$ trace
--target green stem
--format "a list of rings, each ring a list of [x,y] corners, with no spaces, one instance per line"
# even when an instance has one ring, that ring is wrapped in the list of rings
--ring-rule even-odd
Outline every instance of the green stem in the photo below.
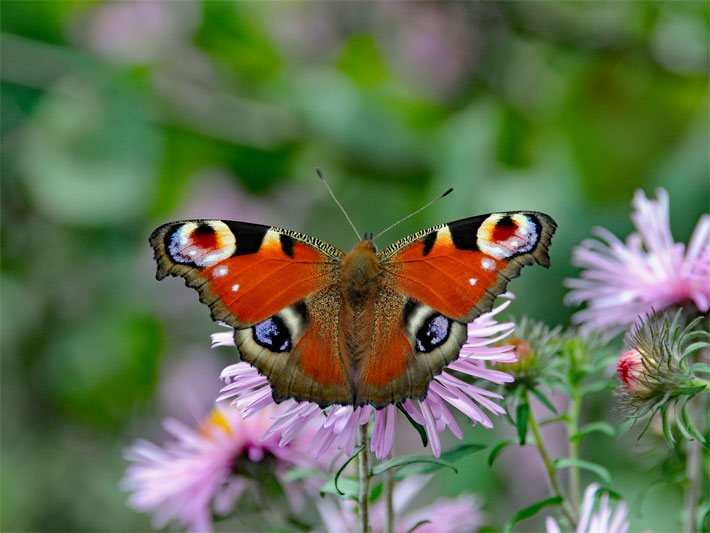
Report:
[[[551,459],[544,442],[532,408],[529,411],[528,420],[539,452],[547,473],[549,486],[551,492],[553,496],[559,496],[565,498],[556,476],[556,469],[554,463]],[[566,498],[561,509],[574,530],[577,526],[577,519],[574,510],[570,508],[569,503]]]
[[[703,490],[701,486],[702,482],[703,470],[708,467],[702,465],[702,457],[703,453],[701,443],[696,440],[686,441],[686,483],[685,494],[684,531],[691,533],[697,533],[697,528],[696,519],[699,497]],[[690,400],[687,405],[688,413],[692,423],[696,423],[697,408],[700,407],[701,412],[705,413],[705,394],[698,395]],[[701,431],[705,431],[705,424],[701,424]],[[695,404],[696,399],[699,405]]]
[[[393,470],[389,469],[385,474],[384,487],[384,494],[386,509],[385,533],[394,533],[394,509],[393,504],[394,482],[394,477]]]
[[[358,457],[359,496],[358,498],[359,530],[362,533],[370,533],[369,514],[369,505],[370,483],[371,475],[369,461],[369,448],[370,442],[368,430],[368,424],[359,425],[358,441],[362,449]]]
[[[569,444],[569,457],[575,461],[579,460],[581,439],[572,440],[569,438],[579,432],[579,417],[581,410],[582,400],[582,396],[578,387],[573,385],[573,392],[568,412],[567,433]],[[575,509],[579,509],[580,497],[580,473],[579,468],[572,465],[569,469],[569,489],[571,505]]]

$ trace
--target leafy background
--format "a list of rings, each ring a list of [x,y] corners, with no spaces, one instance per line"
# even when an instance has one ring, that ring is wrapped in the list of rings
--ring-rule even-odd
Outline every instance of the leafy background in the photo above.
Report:
[[[2,323],[1,530],[146,530],[150,520],[126,508],[119,484],[125,465],[121,451],[137,437],[164,439],[158,422],[167,414],[194,421],[216,395],[219,369],[236,358],[229,350],[210,351],[208,335],[217,329],[193,294],[175,279],[157,284],[147,236],[159,223],[184,217],[228,218],[281,226],[311,233],[347,250],[355,237],[313,173],[320,166],[361,232],[378,231],[452,186],[456,193],[397,227],[379,245],[429,225],[495,210],[532,209],[549,212],[559,223],[550,270],[530,269],[512,287],[518,297],[511,311],[564,325],[573,311],[563,305],[563,279],[576,273],[569,260],[572,247],[600,224],[621,236],[630,232],[629,203],[634,189],[668,188],[675,238],[686,241],[699,215],[708,210],[708,3],[704,2],[381,2],[42,2],[5,0],[2,4]],[[439,474],[422,501],[471,490],[480,492],[491,528],[496,529],[517,509],[546,494],[542,470],[529,450],[509,448],[491,470],[480,453],[466,460],[459,475]],[[602,435],[585,440],[584,455],[609,467],[624,497],[633,504],[644,488],[660,476],[664,448],[638,444],[631,435],[612,440]],[[659,485],[632,514],[632,530],[677,530],[678,488]],[[588,397],[583,419],[618,421],[608,390]],[[497,430],[470,429],[468,440],[489,443],[512,431],[502,419]],[[675,466],[664,462],[669,477]]]

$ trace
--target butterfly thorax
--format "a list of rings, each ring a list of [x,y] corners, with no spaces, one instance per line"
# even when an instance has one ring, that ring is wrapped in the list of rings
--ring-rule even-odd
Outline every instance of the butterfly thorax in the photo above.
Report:
[[[354,246],[352,250],[342,258],[341,267],[340,288],[343,298],[356,310],[363,307],[368,300],[375,294],[379,286],[381,277],[381,268],[380,261],[376,253],[376,249],[372,241],[364,240]]]

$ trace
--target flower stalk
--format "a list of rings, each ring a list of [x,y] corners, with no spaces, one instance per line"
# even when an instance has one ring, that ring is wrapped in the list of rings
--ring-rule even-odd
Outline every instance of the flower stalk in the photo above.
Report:
[[[534,437],[538,451],[544,464],[548,478],[548,482],[552,495],[564,498],[562,509],[563,513],[575,530],[578,522],[574,511],[570,506],[569,501],[566,499],[556,476],[556,468],[545,445],[537,420],[531,408],[528,415],[528,422]],[[530,399],[528,396],[527,400],[529,403]]]
[[[370,533],[369,516],[369,504],[370,484],[371,474],[369,462],[369,454],[370,440],[368,430],[369,424],[363,424],[358,426],[358,443],[362,448],[358,456],[358,467],[359,489],[358,503],[359,529],[360,533]]]
[[[686,446],[686,479],[687,485],[685,491],[685,501],[684,530],[690,533],[694,533],[698,532],[696,520],[698,505],[698,498],[701,493],[702,473],[704,469],[701,458],[702,454],[702,446],[698,439],[687,441]],[[690,401],[688,404],[688,413],[692,421],[694,421],[696,413],[694,402]],[[705,407],[704,397],[698,398],[701,408]]]
[[[395,521],[393,500],[394,490],[394,475],[392,470],[388,470],[385,474],[384,486],[385,510],[385,533],[394,533],[394,525]]]
[[[581,439],[570,438],[579,432],[579,416],[581,411],[582,399],[582,394],[577,385],[572,386],[572,394],[568,412],[567,431],[569,446],[569,457],[575,462],[579,460]],[[569,469],[569,495],[572,507],[576,509],[579,508],[580,488],[580,474],[578,466],[571,466]]]

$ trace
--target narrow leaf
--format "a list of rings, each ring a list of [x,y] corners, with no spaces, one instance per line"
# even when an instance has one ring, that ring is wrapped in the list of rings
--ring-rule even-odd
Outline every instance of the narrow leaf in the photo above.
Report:
[[[668,403],[666,403],[661,407],[661,411],[662,427],[664,436],[669,446],[675,446],[676,441],[672,433],[672,429],[670,419],[668,415]]]
[[[456,472],[458,471],[450,464],[470,454],[487,448],[483,444],[471,443],[464,444],[441,454],[440,458],[437,459],[430,456],[419,456],[425,460],[417,462],[420,464],[414,464],[403,466],[395,475],[396,479],[404,479],[412,475],[424,474],[434,472],[445,466],[452,469]],[[406,458],[402,457],[399,459],[403,460]],[[441,463],[446,463],[446,465],[440,464]]]
[[[559,413],[556,408],[548,398],[540,391],[535,387],[528,389],[548,410],[556,415]]]
[[[686,346],[681,357],[681,361],[685,360],[688,356],[694,352],[707,347],[709,343],[706,341],[699,341]]]
[[[431,523],[431,521],[426,519],[424,519],[418,522],[407,531],[407,533],[412,533],[421,526]]]
[[[524,445],[526,441],[526,437],[528,422],[529,410],[529,406],[527,403],[523,403],[518,406],[516,412],[516,423],[517,433],[520,445]]]
[[[320,492],[321,496],[328,494],[332,494],[344,499],[351,499],[357,501],[359,494],[359,483],[353,479],[343,478],[339,480],[338,488],[335,487],[334,479],[329,480],[321,487]]]
[[[371,491],[368,500],[371,503],[377,501],[383,492],[383,487],[384,489],[383,483],[378,483]]]
[[[701,363],[694,363],[696,364],[691,365],[690,370],[691,372],[696,373],[710,373],[710,366],[709,364]]]
[[[510,533],[514,525],[519,522],[535,515],[542,509],[549,506],[560,505],[565,499],[561,496],[554,496],[534,503],[531,505],[517,512],[505,525],[503,529],[503,533]]]
[[[445,467],[449,468],[456,473],[459,473],[455,466],[448,461],[429,456],[402,456],[384,461],[375,465],[372,470],[372,475],[379,475],[389,470],[412,465],[426,464],[428,468],[421,470],[432,471]]]
[[[693,423],[687,409],[687,405],[690,397],[684,401],[681,411],[681,417],[685,425],[689,431],[700,443],[705,444],[706,440],[702,434],[696,427]]]
[[[554,463],[557,469],[572,468],[577,468],[594,473],[606,483],[611,485],[611,475],[605,467],[588,461],[578,459],[566,458],[559,458]]]
[[[682,416],[681,410],[678,406],[678,402],[676,402],[675,407],[675,420],[676,426],[685,440],[694,440],[694,438],[686,424]]]
[[[355,451],[343,464],[338,470],[335,475],[333,480],[333,484],[336,491],[341,495],[345,494],[339,490],[339,480],[341,475],[349,463],[356,457],[361,453],[364,447],[360,445]]]
[[[423,425],[415,421],[409,413],[404,408],[401,403],[397,403],[396,405],[399,411],[403,413],[406,418],[415,429],[418,433],[421,439],[423,447],[427,447],[428,443],[428,437],[425,429]]]
[[[457,461],[471,454],[485,449],[487,446],[483,444],[475,443],[466,443],[458,446],[441,454],[440,459],[450,462]]]
[[[680,394],[687,395],[691,396],[703,391],[706,389],[706,385],[698,385],[700,386],[690,387],[685,387],[677,389],[677,392]]]
[[[513,441],[506,439],[495,444],[489,453],[487,460],[489,466],[492,466],[497,457],[500,455],[505,448],[513,443]]]
[[[545,419],[540,422],[539,425],[542,426],[553,423],[561,422],[565,422],[565,423],[569,421],[569,416],[565,414],[562,414],[558,416]]]
[[[584,426],[577,432],[570,437],[570,440],[574,442],[579,442],[587,435],[594,432],[599,432],[604,434],[611,438],[616,437],[616,428],[605,422],[600,421],[590,423]]]

